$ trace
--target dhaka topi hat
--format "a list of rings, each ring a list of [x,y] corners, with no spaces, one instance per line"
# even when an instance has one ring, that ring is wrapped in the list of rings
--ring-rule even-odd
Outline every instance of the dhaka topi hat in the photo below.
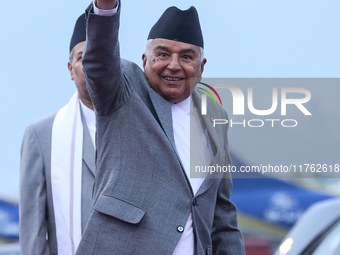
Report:
[[[203,36],[200,25],[198,14],[196,8],[192,6],[188,9],[183,11],[174,6],[172,6],[165,10],[165,11],[159,19],[152,28],[149,34],[148,39],[153,39],[160,38],[182,42],[195,45],[204,48]]]
[[[72,50],[77,44],[86,40],[86,31],[85,18],[85,14],[82,14],[77,20],[75,25],[72,37],[70,43],[70,53]]]

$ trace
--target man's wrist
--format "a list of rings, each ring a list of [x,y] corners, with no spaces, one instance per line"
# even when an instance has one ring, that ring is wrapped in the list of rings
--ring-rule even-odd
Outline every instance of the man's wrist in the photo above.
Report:
[[[112,9],[107,10],[101,9],[100,10],[97,6],[97,1],[95,0],[93,0],[93,9],[95,14],[104,16],[108,16],[113,15],[117,12],[119,4],[119,0],[117,0],[116,5],[116,7]]]

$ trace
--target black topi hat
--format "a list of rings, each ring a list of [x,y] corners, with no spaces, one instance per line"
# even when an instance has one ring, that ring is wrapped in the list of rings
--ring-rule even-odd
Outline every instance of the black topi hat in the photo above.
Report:
[[[200,25],[198,14],[196,8],[192,6],[187,10],[183,11],[174,6],[167,8],[160,18],[155,24],[152,28],[149,34],[148,39],[153,39],[160,38],[178,41],[195,45],[203,48],[204,46],[203,37]]]
[[[77,44],[86,40],[86,31],[85,18],[85,14],[82,14],[77,20],[75,25],[72,37],[70,43],[70,53],[72,50]]]

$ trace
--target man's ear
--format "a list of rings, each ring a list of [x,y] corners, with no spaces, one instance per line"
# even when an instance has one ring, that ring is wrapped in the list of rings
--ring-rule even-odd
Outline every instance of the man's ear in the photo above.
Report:
[[[145,53],[144,52],[142,56],[143,64],[143,68],[145,71],[145,67],[147,62],[147,57]]]
[[[207,61],[207,60],[208,59],[204,58],[201,63],[201,76],[204,70],[204,67]]]
[[[73,71],[73,67],[71,63],[69,61],[68,63],[68,68],[70,73],[71,79],[72,80],[74,80]]]

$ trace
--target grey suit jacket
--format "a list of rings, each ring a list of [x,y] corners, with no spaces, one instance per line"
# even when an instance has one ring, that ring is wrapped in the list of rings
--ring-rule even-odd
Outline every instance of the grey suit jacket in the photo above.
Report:
[[[93,211],[76,254],[81,255],[93,254],[98,255],[139,255],[163,255],[172,254],[179,240],[190,213],[192,213],[195,242],[195,254],[224,254],[235,255],[244,254],[243,239],[237,227],[236,209],[233,203],[229,200],[232,187],[231,178],[211,178],[204,181],[196,195],[194,195],[176,151],[173,132],[171,104],[152,89],[148,83],[141,69],[135,63],[120,59],[118,37],[120,9],[114,16],[98,16],[87,12],[87,41],[83,55],[83,67],[89,91],[96,110],[97,132],[97,149],[96,176],[94,192]],[[213,165],[230,165],[230,159],[228,150],[226,126],[213,128],[210,118],[227,118],[226,112],[220,107],[213,112],[209,110],[213,108],[208,106],[208,115],[204,120],[208,130],[214,153]],[[193,98],[195,103],[199,104],[199,94],[195,91]],[[87,11],[91,11],[91,5]]]
[[[21,253],[23,255],[31,255],[58,254],[57,247],[56,231],[52,198],[51,179],[51,149],[52,129],[53,123],[56,113],[41,119],[27,127],[23,139],[21,151],[20,174],[20,195],[19,208],[20,222],[19,220],[20,229],[19,233]],[[82,194],[81,209],[82,217],[81,221],[82,225],[82,231],[84,230],[91,211],[92,192],[93,188],[95,165],[95,157],[94,148],[86,123],[82,114],[83,128],[84,126],[83,151],[82,178]]]

